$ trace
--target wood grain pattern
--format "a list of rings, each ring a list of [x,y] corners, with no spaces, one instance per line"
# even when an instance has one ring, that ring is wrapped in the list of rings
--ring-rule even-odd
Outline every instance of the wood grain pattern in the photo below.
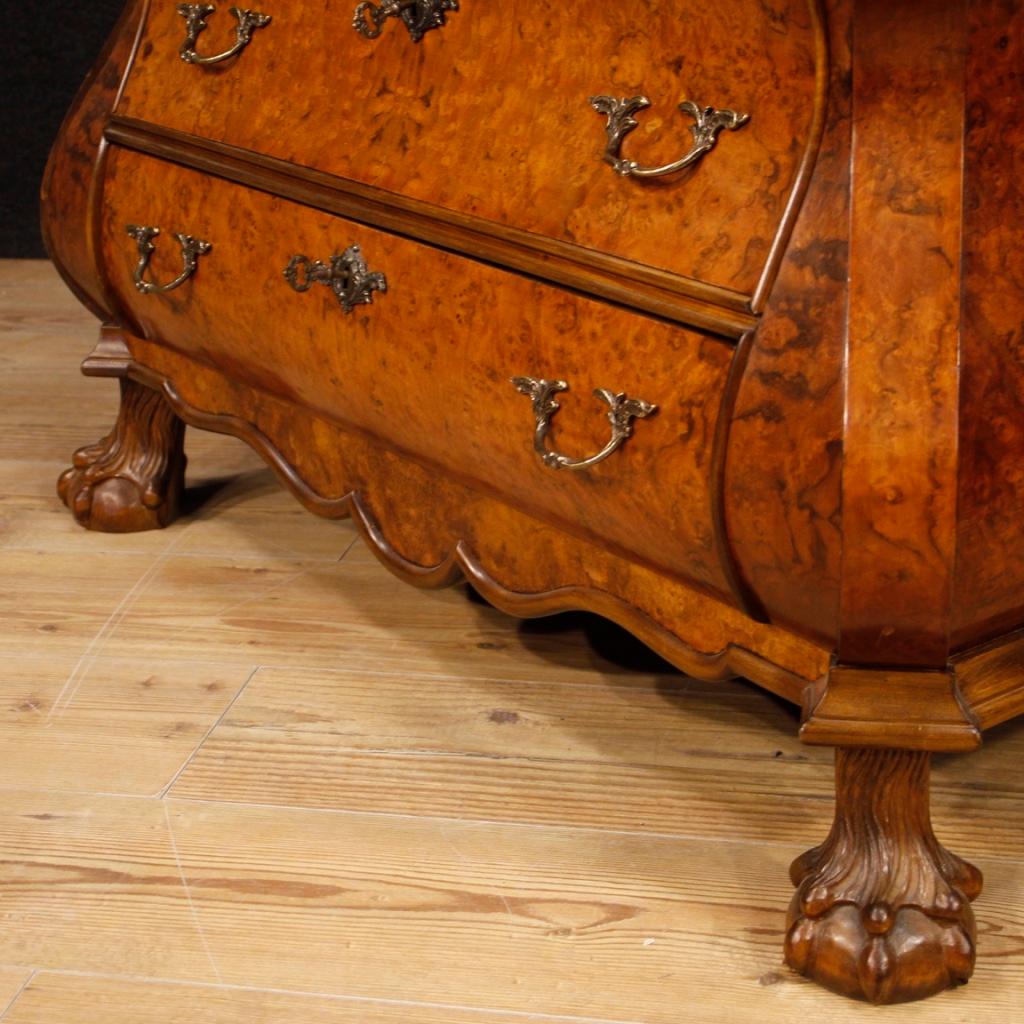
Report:
[[[957,676],[953,671],[910,671],[833,666],[820,693],[809,691],[801,736],[806,742],[839,746],[883,747],[904,750],[970,751],[982,745],[981,726],[959,686]]]
[[[876,1004],[912,1001],[967,981],[973,972],[978,931],[970,904],[982,890],[981,872],[944,848],[933,835],[929,812],[930,754],[920,752],[847,749],[836,752],[837,799],[834,826],[825,842],[797,859],[790,871],[797,890],[789,913],[786,948],[787,962],[797,970],[842,993],[866,999]]]
[[[518,271],[728,338],[737,338],[757,322],[750,310],[750,298],[742,293],[685,278],[612,255],[442,208],[220,142],[114,115],[103,133],[108,141],[218,177],[302,203],[361,223]]]
[[[841,630],[837,657],[847,664],[942,668],[950,651],[951,594],[956,543],[960,317],[959,251],[962,198],[964,47],[967,3],[951,1],[938,6],[922,0],[894,6],[881,0],[861,0],[854,12],[852,203],[844,455],[843,464]],[[901,124],[897,142],[890,126]]]
[[[1020,625],[1022,614],[1021,588],[1022,540],[1019,528],[1024,500],[1024,487],[1018,471],[1024,446],[1024,374],[1021,363],[1024,326],[1024,267],[1018,233],[1024,216],[1024,189],[1016,169],[1024,159],[1024,116],[1021,111],[1019,79],[1016,72],[1024,58],[1024,8],[1018,3],[975,1],[969,7],[967,41],[963,269],[958,554],[952,627],[954,646],[961,647]]]
[[[228,986],[188,984],[109,977],[86,976],[48,971],[37,973],[4,1020],[9,1024],[51,1024],[58,1019],[64,1024],[146,1024],[179,1024],[184,1018],[195,1024],[515,1024],[523,1018],[518,1014],[496,1013],[492,1010],[438,1006],[256,990]]]
[[[550,636],[541,628],[532,633],[533,668],[521,649],[495,639],[494,629],[504,616],[466,601],[464,594],[454,590],[424,597],[386,576],[376,564],[333,564],[282,557],[272,547],[264,559],[177,555],[172,533],[163,551],[139,565],[139,552],[114,553],[107,548],[73,561],[62,553],[64,583],[52,581],[49,562],[36,551],[6,550],[0,568],[3,583],[2,608],[8,627],[0,642],[6,653],[79,652],[103,629],[103,654],[124,657],[159,630],[183,659],[239,665],[296,663],[330,668],[337,665],[339,650],[354,651],[366,645],[366,667],[401,671],[412,663],[427,675],[450,673],[454,666],[472,675],[520,678],[542,665],[552,680],[572,679],[586,684],[598,667],[581,636],[564,650],[565,637]],[[65,585],[81,588],[81,598],[54,611],[53,599]],[[129,589],[134,597],[106,630],[111,615]],[[410,629],[395,633],[390,613],[407,617]],[[729,670],[711,659],[712,676]],[[90,576],[100,578],[90,592],[86,584]]]
[[[794,736],[795,709],[781,702],[760,700],[749,684],[724,686],[683,676],[666,665],[644,671],[608,662],[585,685],[580,678],[547,683],[521,679],[479,678],[467,686],[462,676],[434,675],[427,691],[419,679],[397,672],[371,672],[370,668],[328,670],[260,669],[178,785],[182,786],[202,769],[220,771],[216,746],[222,743],[240,753],[250,739],[255,744],[262,729],[277,734],[285,746],[291,737],[346,751],[445,753],[485,757],[606,762],[604,752],[613,744],[630,766],[680,767],[705,755],[748,762],[756,759],[830,763],[829,752],[804,750]],[[603,633],[600,622],[583,620],[584,634],[600,645]],[[701,717],[701,747],[694,747],[689,715]],[[362,545],[346,558],[353,563],[368,556]],[[608,628],[603,640],[610,647],[618,641],[618,633]],[[379,691],[384,685],[396,699],[383,705]],[[720,714],[724,703],[736,721]],[[343,719],[331,715],[331,708],[343,709]]]
[[[835,840],[801,863],[790,962],[839,991],[885,1001],[923,997],[969,975],[975,938],[965,901],[978,887],[932,836],[925,809],[927,752],[963,751],[1024,702],[1017,646],[1021,609],[1012,578],[984,597],[1018,503],[1012,399],[986,402],[1000,359],[1013,347],[1014,283],[1005,318],[988,313],[980,295],[1016,273],[1000,223],[1013,207],[1014,121],[1004,150],[985,128],[1016,95],[1009,38],[986,36],[987,16],[1009,31],[1019,14],[1015,2],[835,0],[826,43],[819,7],[791,0],[685,9],[658,0],[606,9],[481,5],[417,47],[391,32],[346,63],[311,30],[328,24],[325,0],[287,7],[237,60],[209,72],[168,59],[180,11],[138,1],[58,144],[45,205],[57,258],[109,323],[85,370],[124,381],[118,427],[64,479],[65,498],[97,528],[146,526],[136,498],[168,520],[181,482],[181,420],[248,440],[306,506],[333,519],[349,515],[384,565],[424,589],[467,580],[497,607],[530,617],[581,607],[618,621],[686,670],[715,681],[738,671],[805,709],[804,740],[840,746]],[[397,671],[414,656],[427,677],[482,663],[474,632],[390,636],[385,609],[361,608],[339,627],[324,596],[334,577],[361,581],[365,561],[204,559],[209,591],[196,597],[194,568],[176,557],[177,534],[140,576],[113,557],[86,600],[55,624],[43,561],[22,546],[7,548],[9,650],[99,644],[108,658],[160,622],[185,656],[211,645],[232,666],[285,657],[292,638],[277,613],[282,605],[303,608],[312,666],[326,664],[338,640],[365,634],[375,672]],[[594,162],[575,127],[594,74],[625,92],[670,92],[684,76],[729,93],[733,106],[758,108],[753,122],[678,181],[634,189]],[[570,381],[551,441],[574,455],[598,451],[608,435],[605,416],[584,417],[578,394],[604,386],[659,405],[611,462],[557,478],[532,449],[533,412],[508,380],[521,374]],[[321,260],[356,242],[392,285],[346,320],[324,288],[286,296],[279,271],[298,252]],[[125,224],[150,223],[207,237],[215,248],[180,291],[139,296]],[[651,758],[586,781],[569,824],[599,830],[599,813],[640,835],[653,811],[629,795],[665,766]],[[393,787],[450,816],[452,779],[484,753],[441,748],[415,779],[416,749],[376,752]],[[674,293],[692,313],[706,301],[706,334],[649,315]],[[451,227],[462,240],[496,238],[506,254],[526,232],[542,240],[505,261],[443,240]],[[212,812],[260,845],[263,826],[211,799]],[[672,127],[652,116],[629,145],[664,143]],[[495,804],[496,780],[480,768],[473,815]],[[546,975],[529,974],[547,1014],[564,1010]],[[161,245],[151,268],[159,279],[178,271],[175,249]],[[199,913],[173,831],[168,835],[192,914]],[[645,267],[611,290],[606,276],[617,261]],[[251,751],[224,786],[252,787]],[[403,236],[403,219],[434,232],[431,247]],[[546,783],[573,767],[571,758],[548,758]],[[434,999],[467,978],[436,979],[428,957]],[[360,207],[354,221],[335,217],[338,196]],[[200,855],[199,883],[226,900]],[[255,958],[271,974],[284,968],[265,946]],[[520,779],[546,757],[512,758]],[[961,393],[961,366],[986,364]],[[99,505],[82,487],[99,466]],[[225,923],[214,944],[234,944],[235,924]],[[521,788],[511,813],[531,823]],[[995,790],[1012,805],[1020,794],[1005,782]],[[445,925],[461,935],[461,901]],[[1004,634],[1005,649],[971,647]],[[986,494],[997,494],[993,520],[985,521]],[[515,61],[524,47],[551,60]],[[822,172],[810,178],[822,131]],[[303,190],[303,165],[322,176]],[[419,919],[397,944],[413,947]],[[989,334],[1003,337],[989,362]]]
[[[9,1008],[19,995],[32,974],[31,970],[18,967],[0,967],[0,1013],[6,1014]]]
[[[178,1024],[184,1017],[197,1024],[482,1024],[509,1024],[522,1019],[520,1014],[396,1001],[392,1002],[246,989],[230,986],[184,984],[103,976],[86,976],[45,971],[37,973],[7,1017],[11,1024],[51,1024],[55,1018],[67,1024],[137,1024],[141,1014],[149,1024]],[[796,1014],[825,1014],[836,1024],[849,1024],[870,1019],[871,1008],[858,1003],[839,1003],[811,986],[770,971],[762,975],[756,988],[714,994],[706,1004],[691,997],[686,1000],[688,1019],[700,1024],[718,1024],[724,1018],[743,1024],[789,1019]],[[979,1024],[1001,1024],[1016,1010],[1012,990],[1005,987],[1000,997],[979,1001],[977,984],[940,1000],[921,1005],[888,1007],[886,1019],[917,1024],[960,1024],[966,1012]],[[532,1013],[534,1020],[551,1021],[547,1015]],[[561,1017],[560,1021],[587,1020],[579,1017]]]
[[[784,0],[762,5],[726,0],[711,10],[695,8],[681,18],[673,2],[629,0],[590,18],[572,5],[551,5],[541,17],[529,1],[476,5],[415,46],[401,30],[367,42],[327,0],[280,6],[233,67],[198,68],[179,61],[176,51],[184,24],[171,4],[152,7],[139,55],[118,113],[219,140],[445,207],[666,269],[750,294],[758,283],[809,144],[820,95],[816,95],[816,2]],[[677,159],[691,144],[686,120],[675,108],[682,99],[752,112],[749,126],[724,138],[706,160],[678,179],[647,183],[621,179],[602,160],[605,120],[591,109],[587,98],[599,94],[630,96],[644,93],[654,101],[626,148],[653,161]],[[514,90],[493,71],[498,65],[516,69]],[[262,103],[269,80],[274,80],[278,103]],[[289,78],[281,69],[298,67],[303,73]]]
[[[229,461],[238,468],[232,477],[196,472],[186,492],[187,518],[174,549],[182,555],[226,557],[235,559],[260,558],[271,550],[287,560],[336,562],[359,536],[353,524],[344,520],[326,527],[303,510],[249,450],[236,442],[238,455]],[[167,535],[150,532],[112,535],[92,531],[86,542],[80,528],[63,508],[55,508],[49,500],[50,494],[5,494],[5,509],[0,515],[0,548],[31,550],[63,550],[70,557],[84,553],[97,556],[100,552],[145,554],[155,558],[168,545]],[[0,464],[0,474],[12,490],[35,492],[44,473],[52,478],[59,466],[45,463]],[[226,523],[222,517],[228,510],[237,513]]]
[[[163,532],[116,537],[80,531],[60,508],[52,478],[79,431],[97,435],[116,410],[116,389],[73,373],[92,319],[58,297],[56,280],[33,268],[0,266],[0,362],[10,385],[0,409],[7,445],[0,463],[0,521],[14,515],[16,546],[0,549],[5,604],[0,630],[9,680],[61,681],[123,597],[146,576],[103,665],[166,665],[167,686],[154,687],[152,729],[132,726],[132,673],[89,678],[64,719],[76,736],[47,769],[47,784],[76,794],[0,791],[0,855],[6,928],[0,931],[0,962],[14,985],[41,968],[6,1016],[16,1024],[289,1023],[458,1024],[519,1019],[632,1022],[691,1019],[701,1024],[865,1020],[870,1007],[839,1001],[780,965],[786,862],[829,824],[828,751],[797,745],[791,712],[755,688],[684,680],[633,651],[626,661],[599,623],[575,618],[519,625],[453,591],[415,595],[380,571],[360,544],[332,570],[327,537],[351,536],[351,526],[308,517],[304,536],[284,517],[277,537],[271,523],[287,509],[250,452],[231,438],[191,434],[190,489],[239,473],[212,515],[190,512]],[[1023,981],[1021,725],[1007,722],[970,758],[935,756],[934,816],[938,838],[983,867],[987,891],[977,906],[980,959],[972,984],[925,1004],[888,1008],[886,1017],[926,1024],[1005,1024],[1019,1011]],[[130,741],[141,789],[146,765],[170,764],[159,725],[186,713],[203,665],[238,673],[269,662],[181,779],[206,786],[202,800],[118,799],[97,794],[116,740]],[[434,799],[382,814],[288,809],[288,800],[323,808],[368,799],[363,783],[386,792],[390,761],[416,750],[428,782],[425,749],[454,759]],[[7,747],[7,778],[31,788],[42,748]],[[212,585],[227,605],[256,596],[254,604],[223,612],[183,644],[182,625],[201,625],[215,604],[195,605]],[[622,819],[600,821],[615,776],[625,783],[619,803],[641,834],[621,835]],[[313,569],[311,589],[297,580],[273,590],[284,565]],[[225,805],[217,777],[231,781],[232,798],[279,803],[259,808]],[[492,823],[435,817],[442,809],[491,816]],[[565,827],[587,804],[594,827]],[[32,531],[24,518],[34,504],[47,517]],[[62,625],[57,631],[26,629],[29,618]],[[348,671],[336,672],[339,644],[350,656]],[[272,643],[252,644],[270,628]],[[390,799],[403,796],[395,775]],[[98,759],[89,765],[90,732]],[[683,827],[690,839],[665,837]]]
[[[990,644],[985,645],[954,658],[952,663],[960,690],[978,720],[985,729],[1006,721],[1024,712],[1024,636],[1017,632]]]
[[[186,667],[179,661],[162,657],[144,659],[65,654],[43,649],[34,655],[7,654],[0,659],[0,740],[5,759],[3,788],[59,789],[145,796],[157,795],[168,786],[252,674],[250,668],[194,662]]]
[[[958,750],[976,747],[979,727],[1004,720],[1023,697],[1017,662],[1009,655],[997,660],[987,672],[985,689],[960,692],[954,676],[939,678],[937,688],[927,689],[928,679],[915,673],[869,672],[844,674],[859,681],[852,686],[839,687],[839,673],[833,673],[833,690],[823,702],[819,692],[807,706],[815,715],[804,727],[803,736],[815,742],[889,742],[921,749]],[[552,581],[548,597],[538,598],[511,592],[495,582],[494,569],[463,552],[456,539],[446,548],[432,548],[423,533],[393,547],[393,525],[382,531],[366,502],[353,506],[365,536],[381,551],[385,564],[402,576],[422,585],[440,585],[456,579],[460,567],[491,602],[515,614],[540,614],[577,607],[589,607],[627,626],[679,666],[705,677],[719,677],[731,670],[748,676],[796,703],[808,702],[801,683],[775,670],[737,645],[728,645],[709,658],[679,644],[669,631],[658,628],[657,622],[674,622],[670,630],[692,636],[693,616],[664,620],[667,609],[657,611],[648,604],[654,622],[614,599],[586,587],[558,586]],[[322,499],[302,483],[298,495],[315,511],[331,515],[350,514],[346,499]],[[243,420],[229,427],[216,417],[205,417],[188,403],[174,406],[188,419],[214,429],[230,429],[252,439]],[[993,719],[983,706],[994,686],[1000,694],[1002,717]],[[768,651],[762,645],[775,634],[770,629],[747,635],[754,651]],[[340,494],[348,478],[324,478],[317,487]],[[638,587],[632,599],[639,608],[649,598],[650,576],[646,587]],[[171,366],[162,350],[150,348],[144,359]],[[379,487],[384,462],[379,454],[373,460],[372,478]],[[771,658],[791,658],[797,651],[773,645]],[[293,449],[291,457],[301,466],[307,463],[301,449]],[[977,720],[970,705],[975,692],[982,705]],[[195,381],[203,371],[191,363],[187,375]],[[334,449],[351,448],[355,439],[338,443]],[[409,540],[421,554],[407,557]],[[211,381],[209,386],[222,392],[230,387]],[[284,415],[290,429],[295,426],[296,415]],[[405,468],[402,486],[410,485],[409,468]],[[587,560],[592,585],[594,556]],[[703,649],[707,634],[693,642]],[[464,548],[484,550],[479,542]],[[536,571],[523,564],[518,572]],[[175,404],[182,399],[171,391]],[[745,620],[736,618],[733,629]],[[134,338],[136,349],[144,343]],[[275,427],[269,432],[283,437]],[[437,565],[428,571],[421,565]],[[466,509],[465,499],[457,506]]]
[[[625,672],[595,674],[593,686],[445,676],[406,680],[400,671],[374,672],[369,666],[352,671],[261,671],[173,787],[173,797],[550,825],[771,842],[803,836],[825,827],[830,786],[827,751],[810,756],[796,740],[792,712],[751,699],[743,688],[717,687],[668,675],[634,675],[620,688]],[[318,778],[297,784],[291,765],[318,763]],[[780,778],[788,778],[789,798],[785,803],[773,797]],[[608,763],[607,749],[622,751],[619,764]],[[696,746],[691,715],[702,722]],[[382,706],[380,693],[391,694],[391,707]]]
[[[161,394],[123,378],[118,418],[110,433],[96,443],[82,448],[74,453],[72,466],[58,479],[58,493],[80,524],[88,528],[117,533],[144,531],[165,526],[178,515],[185,470],[184,427]]]
[[[225,370],[228,375],[368,433],[529,511],[608,542],[667,572],[692,580],[722,598],[730,589],[713,547],[707,456],[732,349],[724,343],[607,307],[270,197],[120,150],[109,158],[103,246],[120,304],[150,337]],[[552,472],[533,451],[534,419],[530,404],[509,381],[518,374],[569,381],[551,441],[567,453],[597,453],[606,442],[610,424],[590,392],[599,386],[655,402],[659,413],[639,424],[618,457],[588,473]],[[126,223],[161,224],[211,241],[214,248],[184,287],[166,295],[139,295],[130,280],[136,258],[134,241],[125,234]],[[295,253],[324,260],[358,242],[371,269],[387,274],[388,292],[346,317],[328,288],[296,294],[281,273]],[[179,260],[174,243],[163,242],[150,263],[155,279],[163,280]],[[283,307],[289,310],[287,322],[268,330]],[[290,226],[284,235],[273,226],[282,216]],[[229,314],[224,304],[232,294],[240,299]],[[253,282],[254,291],[239,291],[238,282]],[[659,479],[672,479],[672,487],[655,486]]]
[[[625,1020],[672,1020],[673,1001],[663,998],[667,973],[680,993],[702,973],[703,967],[684,955],[700,925],[716,921],[723,952],[740,941],[742,973],[735,972],[720,996],[757,985],[757,976],[777,966],[775,910],[753,907],[754,931],[749,932],[725,890],[707,900],[709,860],[698,855],[687,869],[687,853],[699,854],[701,843],[612,835],[602,842],[593,833],[419,819],[103,798],[1,794],[4,860],[14,848],[20,861],[7,912],[19,927],[0,936],[0,950],[54,970],[68,967],[149,976],[379,998]],[[782,896],[786,849],[739,847],[732,856],[734,877],[771,870],[778,880],[766,890]],[[59,923],[47,912],[59,884],[61,916]],[[694,881],[689,897],[680,885],[680,873]]]
[[[422,819],[205,804],[3,794],[0,850],[18,850],[18,885],[8,904],[19,930],[0,935],[2,955],[29,955],[40,967],[102,972],[424,1003],[658,1024],[678,1018],[678,1003],[687,997],[709,1021],[733,1004],[755,1013],[762,978],[779,974],[777,903],[783,899],[789,846],[731,844],[712,858],[701,841]],[[730,966],[699,1002],[692,995],[710,963]],[[778,1000],[811,998],[783,975]],[[47,911],[58,879],[62,914],[58,929]],[[989,945],[1019,963],[1011,939],[994,936]],[[736,906],[752,886],[762,899]],[[1018,880],[1020,865],[1011,865],[1004,884]]]
[[[752,620],[742,613],[639,565],[619,559],[606,543],[596,544],[548,533],[537,521],[453,480],[440,480],[437,474],[354,433],[333,426],[265,393],[253,404],[254,393],[206,367],[142,339],[129,338],[130,345],[140,364],[175,382],[179,414],[190,420],[193,411],[211,407],[213,395],[223,413],[238,410],[217,429],[237,429],[252,441],[253,431],[239,424],[254,423],[261,438],[273,438],[285,465],[293,466],[315,493],[333,504],[306,501],[312,509],[347,515],[347,506],[338,504],[351,487],[362,492],[365,508],[398,559],[385,558],[385,564],[401,571],[405,562],[421,566],[444,565],[462,540],[482,572],[473,576],[475,586],[494,581],[486,596],[516,614],[541,615],[573,608],[591,608],[627,626],[665,656],[691,673],[719,678],[737,672],[754,677],[771,690],[800,703],[806,683],[820,678],[829,667],[824,649]],[[413,487],[431,495],[430,502],[407,503],[407,514],[397,519],[379,515]],[[301,439],[315,435],[331,459],[319,459]],[[486,538],[495,528],[502,541],[491,555]],[[206,417],[200,424],[208,429],[218,424],[218,417]]]
[[[825,146],[808,197],[805,214],[789,251],[782,281],[773,299],[764,288],[758,293],[776,303],[768,304],[760,341],[753,345],[729,428],[728,467],[724,474],[717,518],[731,534],[725,543],[720,535],[714,542],[732,594],[750,611],[762,611],[778,624],[796,629],[825,645],[836,641],[839,555],[839,457],[844,443],[839,434],[837,369],[839,365],[835,311],[842,309],[841,283],[845,281],[844,177],[843,166],[850,126],[846,103],[850,80],[846,25],[847,5],[839,3],[830,5],[828,23],[832,74],[829,86],[830,110]],[[912,230],[905,244],[930,250],[928,231],[942,235],[941,246],[949,247],[958,217],[948,215],[952,207],[945,203],[936,215],[934,205],[909,206],[896,195],[907,182],[916,187],[913,171],[893,193],[882,180],[874,198],[881,218],[889,217]],[[926,136],[929,131],[943,156],[928,162],[930,178],[957,200],[959,186],[949,184],[946,172],[960,167],[955,141],[944,135],[947,109],[958,109],[957,74],[944,75],[946,94],[932,99],[930,108],[919,108],[913,121]],[[962,649],[1002,628],[1013,625],[1010,606],[997,613],[975,602],[976,624],[967,621],[973,614],[963,601],[974,601],[965,592],[956,623],[951,620],[937,633],[932,654],[910,656],[936,668],[951,648]],[[938,560],[929,572],[951,568],[953,544],[949,539],[955,502],[950,501],[950,454],[957,446],[941,440],[954,418],[949,412],[952,392],[951,362],[942,355],[938,358],[946,367],[946,397],[940,403],[943,428],[930,433],[942,448],[946,476],[939,505],[926,505],[915,513],[919,525],[937,514],[938,533],[946,537],[936,548]],[[51,219],[64,225],[60,245],[69,250],[64,261],[70,273],[83,279],[82,288],[95,294],[107,290],[101,281],[87,281],[92,226],[79,224],[69,215],[71,206],[85,207],[87,194],[67,192],[66,199],[55,193],[46,208],[62,211]],[[857,520],[870,534],[886,516],[902,517],[902,511],[891,506],[902,492],[901,485],[880,486],[882,468],[872,464],[873,455],[864,454],[862,467],[854,459],[846,464],[851,476],[851,496],[863,484],[865,497]],[[67,152],[77,131],[75,159],[84,164],[89,146],[98,143],[94,123],[102,117],[103,104],[113,104],[119,86],[110,74],[90,91],[88,118],[81,110],[69,120],[62,152]],[[988,226],[1000,220],[995,199],[983,207],[972,199],[968,219],[978,254],[1000,251],[1007,247],[984,241],[997,239]],[[968,125],[971,133],[965,165],[975,196],[995,196],[999,191],[984,185],[985,163],[974,155],[988,152],[980,121]],[[1002,37],[984,35],[987,8],[979,2],[972,7],[974,23],[971,61],[980,66]],[[869,616],[880,614],[870,609],[876,604],[854,565],[847,575],[847,604],[852,614]],[[918,295],[915,301],[932,303],[926,315],[950,324],[949,305],[957,288],[942,282],[942,267],[935,270],[940,294]],[[873,31],[890,46],[918,45],[924,37],[912,32],[890,37],[884,23],[872,26],[869,8],[866,23],[858,37],[869,49]],[[926,606],[912,613],[922,620],[931,616],[931,604],[949,606],[950,587],[935,589],[927,572],[920,579],[920,595]],[[870,266],[878,261],[868,248],[864,250],[863,305],[866,317],[876,316],[879,308],[872,291]],[[860,116],[884,126],[891,117],[870,105],[871,79],[866,63],[859,79],[867,83]],[[862,154],[869,163],[890,144],[888,132],[882,129],[877,142],[863,132],[859,135]],[[980,536],[985,528],[967,500],[961,502],[967,518],[956,529],[958,537]],[[872,339],[863,348],[865,381],[879,368],[877,357],[884,345]],[[958,560],[963,572],[992,573],[974,547],[971,555]],[[107,65],[123,67],[131,49],[131,22],[127,23],[117,55]],[[964,58],[964,46],[942,51],[950,69]],[[848,419],[855,429],[871,430],[871,411],[866,404],[865,417]],[[858,543],[846,546],[874,565],[883,564],[867,553],[872,548]],[[888,237],[887,231],[862,224],[861,239]],[[913,408],[916,393],[901,388],[901,410]],[[980,411],[960,418],[966,430],[981,430],[968,424],[985,420]],[[893,629],[899,635],[901,627],[889,622],[865,626],[868,633]],[[899,63],[902,87],[916,73],[909,64]],[[930,455],[919,450],[918,470],[928,477]],[[883,524],[879,543],[883,551],[895,535]],[[876,656],[887,665],[904,659],[897,651]],[[974,264],[993,272],[996,264],[979,254]],[[969,435],[965,458],[974,458],[980,448]],[[89,203],[98,198],[102,176],[96,176]],[[962,10],[947,16],[952,24],[963,25]],[[979,83],[971,95],[981,96],[982,80],[973,74],[970,81]],[[967,583],[977,592],[995,593],[991,587]],[[943,29],[935,24],[929,29],[934,39],[941,38]],[[927,551],[907,554],[911,560],[928,557]],[[911,648],[916,624],[907,622]],[[820,76],[822,61],[820,55],[814,59]],[[848,647],[843,657],[857,659]],[[822,37],[818,37],[818,50],[823,52]],[[895,286],[892,280],[886,283],[890,293]],[[877,508],[870,504],[876,499],[883,504]],[[1001,513],[1003,524],[1013,521]],[[968,487],[966,476],[958,486]],[[64,157],[57,154],[55,168]],[[1003,616],[998,625],[992,615]],[[823,225],[815,234],[813,224]],[[899,263],[910,267],[912,259]],[[911,586],[904,578],[899,586]],[[1005,109],[998,119],[1006,121]],[[179,71],[197,71],[183,66]]]
[[[801,745],[794,735],[792,711],[764,704],[743,687],[720,687],[606,667],[590,689],[577,690],[583,676],[569,677],[570,684],[533,685],[527,678],[453,676],[432,671],[428,682],[406,681],[400,668],[377,671],[369,664],[350,671],[261,670],[174,786],[173,796],[191,799],[394,813],[688,836],[767,843],[800,842],[827,829],[832,787],[829,751]],[[936,775],[936,821],[941,837],[972,857],[1010,856],[1024,836],[1022,787],[997,769],[998,760],[1017,756],[1005,740],[964,779],[962,761],[940,765]],[[988,805],[1004,808],[998,827],[986,821],[974,798],[981,791]],[[295,776],[295,764],[318,765],[317,777]],[[619,722],[614,739],[602,733],[600,722]],[[619,762],[609,761],[609,749],[622,751]]]
[[[108,113],[115,106],[127,72],[136,53],[148,0],[140,0],[126,5],[103,51],[81,87],[60,129],[59,142],[51,151],[41,188],[41,228],[47,251],[52,256],[59,252],[56,264],[65,281],[82,303],[101,319],[110,319],[112,306],[97,258],[97,228],[96,209],[102,190],[102,174],[106,145],[102,133]]]
[[[849,47],[851,4],[831,2],[827,19],[829,56],[828,115],[810,186],[745,360],[728,424],[728,441],[721,491],[725,531],[741,577],[760,606],[770,610],[771,618],[833,647],[838,638],[842,503],[840,483],[844,422],[844,383],[849,230],[851,56]]]

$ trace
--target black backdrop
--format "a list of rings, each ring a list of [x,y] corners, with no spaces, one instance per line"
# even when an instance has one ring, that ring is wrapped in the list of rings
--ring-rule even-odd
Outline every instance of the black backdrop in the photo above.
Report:
[[[44,255],[38,224],[38,191],[49,147],[77,90],[95,60],[126,0],[28,0],[0,0],[3,30],[0,34],[0,166],[3,170],[0,204],[0,257],[36,257]]]

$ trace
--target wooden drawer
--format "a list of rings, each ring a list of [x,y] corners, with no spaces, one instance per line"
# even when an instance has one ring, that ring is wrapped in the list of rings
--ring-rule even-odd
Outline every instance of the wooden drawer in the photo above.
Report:
[[[178,57],[187,26],[172,0],[153,0],[118,114],[265,154],[495,223],[516,227],[746,294],[755,291],[812,138],[816,110],[825,99],[815,84],[823,52],[814,0],[779,0],[772,5],[726,0],[710,5],[674,0],[621,0],[617,3],[468,2],[417,43],[393,20],[374,41],[352,31],[352,3],[303,0],[258,0],[271,19],[231,61],[209,66],[190,65]],[[646,94],[652,102],[622,146],[623,155],[646,165],[670,163],[691,148],[691,119],[676,108],[683,99],[751,115],[740,130],[722,132],[716,147],[683,173],[646,180],[622,177],[603,161],[606,119],[593,110],[588,99],[601,93],[620,98]],[[196,44],[200,52],[215,53],[231,42],[235,20],[221,3]]]
[[[144,337],[155,338],[244,381],[375,437],[538,516],[604,541],[646,562],[724,593],[726,586],[714,555],[709,487],[710,455],[718,408],[733,350],[732,345],[533,281],[116,147],[108,158],[102,247],[122,314]],[[578,457],[599,452],[611,435],[606,408],[591,392],[604,387],[657,404],[657,413],[634,423],[634,433],[617,452],[589,470],[547,468],[533,448],[533,405],[509,380],[516,375],[568,381],[549,441],[556,449]],[[291,289],[282,272],[295,254],[323,259],[358,243],[371,270],[386,274],[387,290],[346,314],[328,287],[316,284],[302,294]],[[146,276],[165,283],[181,271],[180,250],[172,232],[186,232],[213,244],[191,279],[167,294],[140,294],[132,282],[138,252],[126,224],[161,226]]]

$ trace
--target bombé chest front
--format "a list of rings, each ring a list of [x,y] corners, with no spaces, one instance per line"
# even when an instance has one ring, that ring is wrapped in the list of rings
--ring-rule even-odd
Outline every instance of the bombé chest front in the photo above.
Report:
[[[547,239],[579,248],[578,256],[607,254],[742,295],[752,294],[764,274],[813,131],[821,41],[814,5],[802,0],[761,4],[730,0],[710,6],[668,0],[609,4],[520,2],[404,5],[435,10],[437,25],[419,35],[396,16],[375,26],[365,4],[359,23],[380,34],[371,40],[353,29],[353,10],[332,0],[267,3],[268,22],[251,28],[245,50],[218,64],[201,65],[176,57],[188,27],[182,9],[210,9],[195,48],[214,54],[239,33],[235,17],[223,6],[154,3],[142,29],[137,53],[117,114],[278,159],[438,208],[436,212],[523,230],[541,250]],[[607,117],[590,102],[601,95],[619,101],[644,96],[651,104],[622,115],[638,124],[622,141],[623,155],[649,167],[670,164],[692,148],[696,117],[677,108],[682,101],[750,116],[718,149],[708,167],[638,185],[605,163]]]

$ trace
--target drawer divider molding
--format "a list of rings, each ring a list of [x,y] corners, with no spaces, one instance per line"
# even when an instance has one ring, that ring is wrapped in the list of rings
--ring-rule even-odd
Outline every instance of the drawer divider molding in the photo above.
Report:
[[[480,218],[453,212],[430,204],[234,146],[125,117],[112,116],[103,135],[111,143],[278,196],[408,238],[579,291],[586,294],[708,332],[733,342],[757,325],[758,317],[750,311],[750,297],[743,293],[672,274],[618,257]]]

